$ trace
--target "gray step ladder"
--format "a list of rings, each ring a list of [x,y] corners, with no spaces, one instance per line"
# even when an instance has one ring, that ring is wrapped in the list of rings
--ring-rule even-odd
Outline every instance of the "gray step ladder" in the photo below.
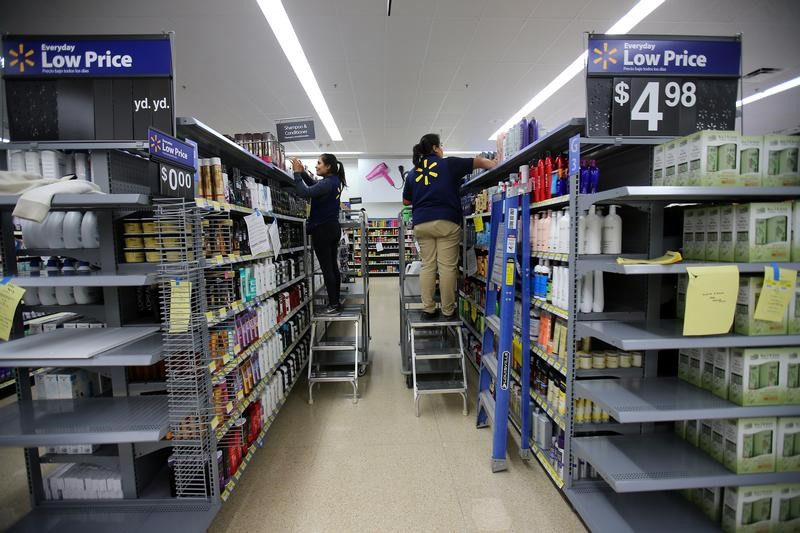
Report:
[[[449,318],[440,317],[433,320],[425,319],[422,310],[409,310],[407,318],[408,337],[410,342],[415,411],[416,416],[420,417],[419,404],[420,396],[434,394],[461,394],[463,402],[463,414],[468,415],[467,392],[467,384],[465,370],[465,359],[460,318],[456,316]],[[450,364],[444,377],[444,372],[431,375],[417,373],[417,364],[423,361],[429,362],[436,361]]]
[[[364,319],[363,306],[357,305],[344,307],[342,312],[334,315],[316,314],[312,317],[311,334],[312,341],[308,366],[309,404],[313,404],[313,388],[316,383],[337,382],[350,382],[353,388],[353,403],[358,403],[358,378],[366,372],[366,356],[364,342]],[[328,335],[328,328],[335,324],[346,324],[352,323],[353,334],[345,337],[335,338]],[[319,328],[324,328],[324,335],[318,335]]]

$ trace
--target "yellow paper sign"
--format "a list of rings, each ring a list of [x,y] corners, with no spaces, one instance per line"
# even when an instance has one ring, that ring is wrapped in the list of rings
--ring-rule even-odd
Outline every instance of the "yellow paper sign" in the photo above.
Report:
[[[739,272],[737,267],[732,265],[708,267],[688,267],[687,271],[689,278],[686,300],[686,309],[683,330],[683,335],[705,335],[724,334],[729,332],[734,319],[739,280]]]
[[[514,261],[508,261],[506,265],[505,285],[514,286]]]
[[[797,278],[797,271],[788,269],[766,266],[763,287],[757,303],[754,318],[760,320],[771,322],[781,322],[785,319],[788,306],[795,289]],[[778,279],[774,276],[778,273]]]
[[[482,232],[484,231],[483,216],[479,216],[474,219],[475,232]]]
[[[0,339],[8,342],[10,335],[17,308],[25,292],[24,289],[6,281],[4,284],[0,285]]]
[[[187,281],[171,280],[170,305],[170,326],[169,333],[176,333],[187,332],[189,325],[191,312],[190,308],[192,283]]]

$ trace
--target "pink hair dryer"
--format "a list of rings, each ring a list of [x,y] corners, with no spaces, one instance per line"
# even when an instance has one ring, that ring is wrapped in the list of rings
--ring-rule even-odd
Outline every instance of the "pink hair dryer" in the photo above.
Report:
[[[383,178],[393,187],[395,186],[394,182],[389,173],[389,169],[385,162],[381,162],[366,175],[366,181],[373,181],[377,179]]]

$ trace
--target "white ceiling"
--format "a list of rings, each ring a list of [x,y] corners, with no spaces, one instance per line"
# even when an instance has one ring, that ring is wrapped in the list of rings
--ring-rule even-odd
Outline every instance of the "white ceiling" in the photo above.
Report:
[[[298,150],[359,151],[384,154],[404,154],[426,131],[441,132],[446,150],[492,149],[488,137],[584,49],[584,31],[605,31],[636,3],[631,0],[393,0],[392,17],[386,17],[386,0],[284,0],[285,6],[344,140],[333,144],[317,119],[317,139],[287,147]],[[254,0],[78,0],[68,1],[28,0],[23,3],[0,0],[0,31],[12,33],[149,33],[174,30],[176,37],[177,114],[196,116],[222,132],[273,131],[275,119],[316,115]],[[779,67],[780,73],[745,82],[745,95],[800,75],[800,0],[668,0],[632,31],[632,33],[722,35],[743,34],[743,69],[746,73],[760,67]],[[800,88],[744,107],[745,133],[800,130]],[[534,114],[550,128],[573,116],[584,116],[584,79],[578,76]]]

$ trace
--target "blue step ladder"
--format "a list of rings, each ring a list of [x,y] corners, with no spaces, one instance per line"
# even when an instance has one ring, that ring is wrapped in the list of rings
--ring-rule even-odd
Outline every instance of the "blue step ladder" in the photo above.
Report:
[[[529,453],[531,427],[529,398],[530,368],[530,319],[528,311],[530,304],[530,244],[528,223],[529,207],[529,196],[524,189],[510,187],[507,192],[502,190],[493,197],[492,205],[489,254],[486,289],[486,308],[477,403],[477,428],[491,425],[493,430],[492,472],[499,472],[508,469],[506,456],[513,343],[516,276],[521,264],[522,292],[522,315],[521,319],[522,361],[521,375],[523,395],[521,410],[521,424],[520,455],[527,460]],[[518,262],[517,250],[521,242],[522,261]],[[498,287],[500,300],[498,306]]]

